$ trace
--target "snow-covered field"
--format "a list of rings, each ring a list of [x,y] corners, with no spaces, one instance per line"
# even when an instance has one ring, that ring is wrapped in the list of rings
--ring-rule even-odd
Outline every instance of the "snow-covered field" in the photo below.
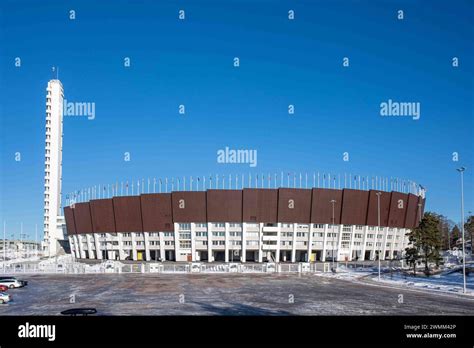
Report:
[[[463,293],[463,280],[462,273],[457,272],[450,274],[435,275],[428,277],[405,277],[402,275],[396,274],[391,277],[388,275],[384,275],[381,281],[387,284],[392,284],[413,287],[421,289],[432,290],[453,293]],[[470,276],[466,276],[466,295],[474,296],[474,277]],[[377,280],[377,276],[371,279]]]
[[[457,272],[449,274],[447,272],[437,275],[433,275],[429,277],[422,276],[421,274],[416,277],[408,276],[394,272],[392,274],[383,272],[381,278],[381,283],[388,285],[408,287],[430,291],[434,291],[459,294],[463,294],[463,277],[461,272]],[[336,273],[317,273],[314,275],[321,277],[355,281],[364,281],[371,280],[374,284],[378,283],[377,268],[359,270],[347,269],[341,265]],[[474,296],[474,276],[466,276],[466,295],[470,296]]]

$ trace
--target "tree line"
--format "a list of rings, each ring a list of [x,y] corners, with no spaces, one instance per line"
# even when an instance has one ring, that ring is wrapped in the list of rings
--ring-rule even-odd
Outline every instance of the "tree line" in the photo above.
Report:
[[[462,242],[462,235],[461,230],[458,225],[461,225],[461,223],[456,224],[443,215],[430,212],[426,212],[417,227],[407,234],[409,242],[408,246],[405,250],[405,259],[412,268],[416,276],[416,266],[420,261],[424,266],[424,274],[430,275],[430,264],[434,264],[437,268],[442,262],[441,252],[447,250],[452,250],[456,247],[460,247],[458,242]],[[464,223],[464,231],[466,241],[471,241],[474,234],[474,216],[470,215]]]

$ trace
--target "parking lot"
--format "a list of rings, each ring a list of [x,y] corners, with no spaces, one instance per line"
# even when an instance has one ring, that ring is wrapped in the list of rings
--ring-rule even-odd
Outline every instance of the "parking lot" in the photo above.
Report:
[[[310,274],[112,274],[52,275],[18,275],[17,278],[27,280],[29,285],[24,288],[9,290],[13,298],[12,303],[0,305],[0,315],[59,315],[61,311],[76,307],[95,307],[100,315],[377,315],[462,315],[474,313],[474,300],[460,297],[377,286],[337,279],[329,279]],[[400,304],[400,294],[404,300]]]

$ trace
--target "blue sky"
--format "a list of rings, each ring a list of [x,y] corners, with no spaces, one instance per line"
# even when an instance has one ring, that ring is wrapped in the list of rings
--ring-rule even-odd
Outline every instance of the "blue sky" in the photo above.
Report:
[[[64,118],[63,193],[95,185],[141,178],[247,173],[301,172],[352,173],[411,179],[427,187],[427,209],[441,213],[456,221],[460,220],[460,195],[458,166],[465,165],[465,211],[473,211],[473,136],[474,102],[473,70],[474,7],[471,1],[418,1],[149,1],[2,1],[0,5],[0,221],[7,220],[8,234],[17,233],[23,220],[25,234],[34,235],[34,225],[42,226],[45,107],[45,89],[53,66],[59,66],[59,76],[69,101],[92,102],[96,103],[96,118],[68,117]],[[218,164],[216,151],[227,146],[236,149],[254,149],[258,151],[258,166],[252,169],[246,164]],[[389,100],[421,103],[421,118],[416,121],[408,117],[380,117],[380,103]],[[177,19],[180,8],[187,12],[184,22]],[[131,68],[123,67],[124,57],[131,57]],[[295,21],[287,20],[289,9],[295,10]],[[343,56],[351,59],[349,68],[342,67]],[[240,57],[240,68],[233,68],[233,57]],[[288,104],[295,104],[295,115],[288,115]],[[452,68],[452,57],[459,57],[459,67]],[[177,112],[181,103],[187,108],[184,116]],[[76,20],[69,20],[69,10],[76,10]],[[452,162],[452,152],[459,152],[459,162]],[[398,9],[404,10],[404,20],[397,20]],[[124,152],[130,152],[131,162],[124,161]],[[21,57],[21,67],[15,67],[15,57]],[[15,152],[21,152],[21,162],[15,162]],[[343,161],[343,152],[349,152],[350,161]]]

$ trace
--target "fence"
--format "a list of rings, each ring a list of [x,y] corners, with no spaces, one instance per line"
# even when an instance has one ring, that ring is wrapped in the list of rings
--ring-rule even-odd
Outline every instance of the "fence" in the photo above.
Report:
[[[97,263],[92,265],[71,260],[63,263],[49,263],[45,264],[37,263],[9,264],[0,266],[0,272],[7,274],[80,274],[103,273],[161,273],[166,274],[211,273],[287,273],[330,272],[330,263],[254,263],[229,263],[225,264],[215,263],[210,264],[194,262],[190,263],[128,263],[124,264],[118,261],[106,261],[101,263]]]

